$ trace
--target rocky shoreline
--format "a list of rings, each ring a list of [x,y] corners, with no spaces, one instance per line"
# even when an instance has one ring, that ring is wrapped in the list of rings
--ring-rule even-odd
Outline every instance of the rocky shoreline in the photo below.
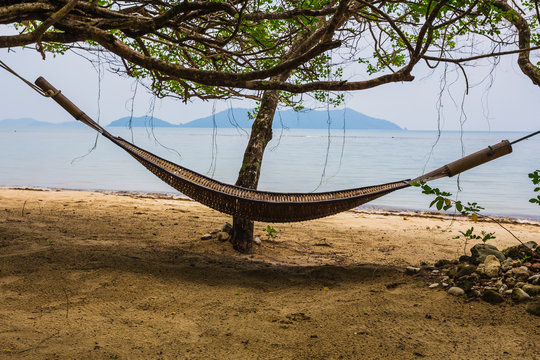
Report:
[[[495,246],[483,243],[474,245],[471,249],[471,256],[463,255],[457,260],[440,260],[433,264],[423,263],[421,267],[408,266],[405,272],[411,275],[420,274],[425,275],[430,289],[444,289],[448,294],[464,298],[468,301],[481,300],[491,304],[499,304],[509,300],[518,303],[526,303],[525,311],[540,317],[540,248],[536,242],[529,241],[518,245],[506,248],[500,251]]]

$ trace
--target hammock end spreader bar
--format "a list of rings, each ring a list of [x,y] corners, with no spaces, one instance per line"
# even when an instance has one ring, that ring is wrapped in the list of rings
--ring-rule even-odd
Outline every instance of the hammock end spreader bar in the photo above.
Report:
[[[437,169],[413,179],[411,182],[425,181],[429,181],[444,177],[452,177],[461,173],[488,162],[508,154],[512,153],[512,144],[507,140],[502,140],[501,142],[466,156]]]
[[[86,125],[103,134],[104,130],[101,126],[94,121],[72,102],[57,89],[45,79],[43,77],[39,77],[34,83],[46,93],[52,94],[50,97],[54,100],[61,106],[77,120],[82,122]]]

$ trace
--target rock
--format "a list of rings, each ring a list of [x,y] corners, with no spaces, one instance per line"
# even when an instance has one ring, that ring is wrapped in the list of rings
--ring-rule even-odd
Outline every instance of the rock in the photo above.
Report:
[[[405,270],[406,272],[406,274],[413,275],[419,273],[421,269],[419,267],[407,266]]]
[[[433,283],[429,285],[429,287],[430,289],[434,289],[438,287],[439,287],[439,283]]]
[[[515,288],[512,290],[511,297],[514,302],[524,302],[529,300],[530,298],[529,294],[526,293],[526,292],[519,288]]]
[[[471,257],[466,255],[463,255],[459,257],[458,262],[461,263],[471,263],[472,259]]]
[[[526,307],[526,311],[534,315],[539,316],[540,316],[540,299],[537,299],[537,300],[529,302]]]
[[[212,237],[212,235],[208,233],[206,234],[205,234],[201,236],[201,240],[210,240]]]
[[[481,297],[481,299],[491,304],[498,304],[504,302],[504,299],[497,291],[489,289],[485,290]]]
[[[535,242],[531,241],[529,241],[529,242],[511,247],[507,248],[505,252],[506,256],[516,260],[520,260],[524,258],[525,257],[530,257],[532,256],[534,251],[537,247],[538,246]]]
[[[498,290],[498,291],[500,294],[504,294],[508,289],[508,286],[505,284],[504,284],[500,286]]]
[[[435,275],[440,273],[440,271],[436,269],[432,270],[431,273]]]
[[[512,269],[512,273],[516,279],[525,280],[529,278],[530,277],[528,268],[524,266],[520,266],[520,267]]]
[[[230,235],[232,235],[233,226],[229,223],[227,222],[222,226],[221,231],[221,232],[225,232],[229,234]]]
[[[443,268],[451,266],[453,264],[452,261],[443,259],[442,260],[438,260],[435,264],[435,267],[439,268]]]
[[[449,286],[448,283],[444,282],[443,283],[442,281],[441,286],[445,288]]]
[[[527,282],[530,283],[534,285],[540,285],[540,274],[537,274],[532,276],[527,279]]]
[[[511,288],[515,287],[516,283],[517,282],[515,278],[510,276],[511,277],[506,277],[504,281],[506,285],[510,288]]]
[[[469,292],[471,290],[475,283],[474,278],[472,278],[469,276],[463,276],[459,278],[456,281],[455,285],[460,288],[464,290],[465,292]]]
[[[485,271],[485,267],[484,263],[482,263],[478,265],[476,272],[478,274],[481,276],[486,276]]]
[[[540,295],[540,285],[526,284],[524,285],[523,285],[521,289],[527,293],[528,295],[533,296]]]
[[[456,277],[460,278],[458,277],[466,276],[470,275],[476,271],[476,266],[465,264],[459,264],[456,271]]]
[[[481,296],[480,292],[478,290],[474,289],[473,289],[467,293],[467,296],[470,298],[477,298]]]
[[[506,260],[501,263],[501,270],[504,272],[506,272],[512,269],[512,261],[514,260],[506,258]]]
[[[538,252],[540,249],[537,243],[533,241],[528,241],[523,244],[534,252]]]
[[[493,255],[487,255],[484,261],[485,269],[485,274],[489,277],[493,278],[498,276],[500,267],[501,267],[501,264],[497,257]]]
[[[217,234],[217,239],[222,242],[228,241],[230,238],[230,234],[228,232],[222,231]]]
[[[253,241],[256,245],[260,246],[262,242],[260,238],[259,237],[255,237]]]
[[[489,244],[475,244],[471,249],[471,262],[474,264],[478,264],[483,263],[488,255],[493,255],[501,262],[506,259],[505,255],[501,252],[494,246]]]
[[[521,265],[521,261],[519,260],[512,260],[512,267],[517,268],[515,267],[520,267]]]
[[[521,282],[516,282],[515,287],[520,288],[521,288],[527,283]]]
[[[461,296],[465,294],[465,291],[462,289],[458,287],[451,287],[448,291],[448,293],[454,296]]]
[[[531,267],[533,271],[535,271],[540,272],[540,262],[535,262],[537,263],[533,263]]]

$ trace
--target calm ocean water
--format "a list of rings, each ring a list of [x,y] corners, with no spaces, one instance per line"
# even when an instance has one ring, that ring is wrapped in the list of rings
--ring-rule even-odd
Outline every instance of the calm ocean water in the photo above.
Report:
[[[324,191],[371,185],[414,177],[461,157],[462,145],[466,155],[504,139],[515,140],[525,133],[479,132],[466,132],[461,136],[459,132],[444,132],[435,146],[437,133],[430,131],[367,131],[359,130],[333,131],[328,138],[327,130],[276,130],[265,156],[259,189],[273,191],[298,192]],[[0,186],[23,186],[97,190],[116,190],[175,193],[176,191],[160,181],[124,152],[103,138],[98,138],[97,147],[85,156],[93,146],[96,136],[93,130],[82,127],[52,127],[0,128]],[[528,199],[533,197],[533,186],[526,174],[540,167],[540,136],[516,145],[512,154],[462,174],[460,180],[461,192],[457,191],[457,178],[438,180],[433,185],[458,195],[459,199],[466,201],[476,201],[486,208],[488,214],[540,219],[540,207],[529,203]],[[133,134],[136,144],[167,159],[224,182],[234,183],[247,140],[247,132],[241,129],[217,129],[215,136],[212,129],[136,128]],[[370,203],[368,207],[426,210],[431,199],[415,188],[399,191]],[[128,129],[110,128],[111,133],[130,139],[132,135]]]

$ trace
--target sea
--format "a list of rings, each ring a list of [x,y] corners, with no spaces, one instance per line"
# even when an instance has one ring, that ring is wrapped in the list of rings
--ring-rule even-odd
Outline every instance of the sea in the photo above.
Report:
[[[267,148],[262,165],[259,189],[280,192],[317,192],[353,188],[413,178],[473,152],[507,139],[512,141],[527,134],[522,132],[495,132],[352,130],[275,129],[273,138]],[[0,187],[54,188],[88,190],[102,190],[174,194],[178,192],[159,180],[125,152],[91,130],[82,126],[32,126],[16,128],[0,127]],[[540,220],[540,205],[529,203],[529,199],[537,195],[527,174],[540,168],[540,136],[515,144],[513,153],[466,172],[457,177],[438,180],[430,184],[435,187],[453,194],[451,198],[467,202],[476,202],[484,208],[483,213],[491,215]],[[248,137],[248,129],[146,128],[115,128],[108,128],[110,132],[173,162],[223,182],[235,183]],[[428,207],[433,197],[423,194],[417,187],[398,191],[367,204],[362,208],[389,210],[435,210]]]

